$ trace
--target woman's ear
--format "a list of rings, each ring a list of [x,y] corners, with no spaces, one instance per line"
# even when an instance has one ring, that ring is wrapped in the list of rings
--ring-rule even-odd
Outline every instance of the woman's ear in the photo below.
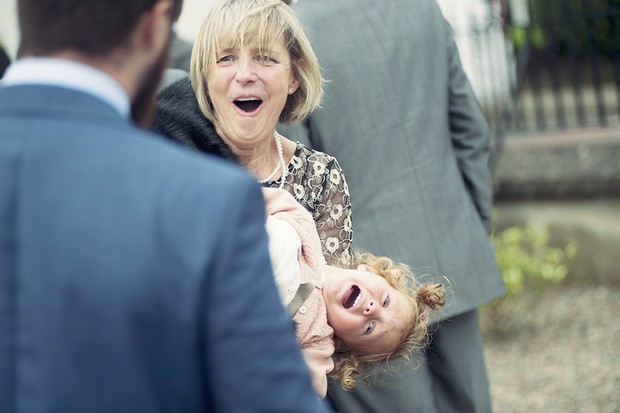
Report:
[[[289,95],[292,94],[298,89],[300,81],[295,78],[292,78],[290,83],[288,91],[289,91]]]

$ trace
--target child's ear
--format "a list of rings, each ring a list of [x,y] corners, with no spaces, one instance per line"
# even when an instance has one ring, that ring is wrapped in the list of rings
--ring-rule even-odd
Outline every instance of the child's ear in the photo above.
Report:
[[[423,321],[421,322],[427,323],[429,319],[429,313],[427,309],[425,309],[421,311],[420,318]]]
[[[360,264],[357,266],[357,270],[368,272],[370,272],[376,274],[376,271],[371,267],[365,264]]]

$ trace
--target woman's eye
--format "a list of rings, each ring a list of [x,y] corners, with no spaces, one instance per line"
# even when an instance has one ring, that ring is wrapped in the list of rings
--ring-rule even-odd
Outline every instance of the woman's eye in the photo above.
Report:
[[[234,61],[232,60],[234,59],[232,55],[226,55],[224,56],[219,58],[216,63],[221,63]]]
[[[259,55],[257,58],[258,61],[262,63],[269,63],[275,61],[270,57],[272,56],[266,55]]]
[[[372,321],[368,326],[364,334],[365,335],[371,334],[375,327],[375,321]]]
[[[384,301],[383,303],[383,307],[388,307],[390,303],[390,299],[389,294]]]

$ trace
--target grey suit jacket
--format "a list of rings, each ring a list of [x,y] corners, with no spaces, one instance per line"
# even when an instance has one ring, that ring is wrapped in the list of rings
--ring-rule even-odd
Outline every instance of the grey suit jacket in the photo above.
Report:
[[[172,36],[170,47],[169,63],[168,66],[170,68],[179,69],[188,72],[190,71],[191,55],[192,55],[193,43],[187,41],[181,38],[175,33],[173,33]]]
[[[410,265],[417,274],[446,275],[454,292],[440,318],[444,318],[471,310],[503,294],[504,288],[489,237],[492,208],[492,185],[489,164],[492,150],[488,127],[461,66],[451,30],[433,0],[395,0],[384,2],[369,0],[300,0],[293,7],[306,27],[328,80],[323,107],[301,125],[279,128],[285,136],[308,144],[337,158],[345,173],[351,194],[355,248],[389,256]]]
[[[0,412],[227,412],[323,412],[312,389],[308,372],[297,346],[289,317],[280,304],[270,265],[264,221],[264,200],[256,181],[240,169],[188,150],[134,127],[103,101],[76,91],[50,86],[13,86],[0,88],[0,353]]]

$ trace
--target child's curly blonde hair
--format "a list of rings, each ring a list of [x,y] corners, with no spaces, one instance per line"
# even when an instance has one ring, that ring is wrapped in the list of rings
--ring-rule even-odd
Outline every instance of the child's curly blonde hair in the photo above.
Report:
[[[373,269],[375,273],[387,280],[389,284],[406,295],[411,301],[410,326],[399,346],[390,352],[375,354],[370,354],[350,349],[343,343],[339,346],[334,355],[335,366],[329,376],[340,381],[342,389],[349,390],[354,388],[358,379],[364,379],[370,375],[369,368],[374,364],[402,358],[409,359],[414,351],[425,347],[428,343],[428,316],[429,310],[436,310],[445,304],[445,291],[442,284],[432,283],[418,284],[413,273],[407,265],[395,262],[388,257],[377,257],[369,253],[356,253],[352,263],[348,268],[356,268],[360,263]]]

